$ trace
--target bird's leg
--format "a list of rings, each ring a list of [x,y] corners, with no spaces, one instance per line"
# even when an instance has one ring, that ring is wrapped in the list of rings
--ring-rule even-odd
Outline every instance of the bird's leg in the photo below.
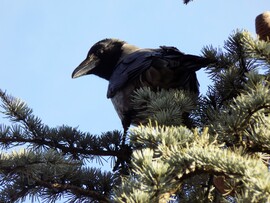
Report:
[[[123,145],[120,150],[119,153],[118,157],[117,155],[117,160],[113,169],[114,173],[115,171],[119,171],[121,175],[126,175],[130,174],[130,169],[131,157],[132,151],[131,147],[127,145]]]
[[[125,144],[127,132],[129,127],[127,126],[123,126],[124,130],[122,141],[122,146],[126,145]]]
[[[122,146],[126,145],[125,144],[127,132],[129,128],[129,127],[131,124],[131,113],[129,112],[124,114],[124,118],[122,120],[122,124],[124,131],[122,141]]]
[[[120,151],[125,151],[125,153],[121,153],[121,156],[117,156],[117,160],[113,169],[114,172],[120,169],[122,174],[128,174],[127,172],[128,170],[126,169],[128,169],[127,165],[130,159],[131,155],[130,146],[129,146],[125,144],[127,132],[130,124],[128,125],[127,126],[127,122],[123,122],[128,120],[124,120],[122,123],[124,131],[120,146]],[[128,152],[130,153],[127,153]]]

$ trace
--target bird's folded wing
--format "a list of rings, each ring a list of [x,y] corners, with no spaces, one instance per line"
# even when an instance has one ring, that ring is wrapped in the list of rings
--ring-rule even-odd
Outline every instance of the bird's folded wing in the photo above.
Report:
[[[153,56],[157,55],[159,53],[157,52],[153,52],[146,49],[144,50],[140,50],[128,55],[119,62],[116,67],[109,81],[107,96],[109,98],[113,97],[117,91],[123,87],[127,82],[131,81],[135,78],[137,77],[151,66]]]
[[[109,85],[107,95],[108,98],[112,98],[116,92],[126,85],[126,83],[130,82],[151,67],[158,69],[162,69],[167,68],[172,69],[176,69],[180,72],[183,72],[183,75],[187,78],[178,78],[183,80],[183,85],[187,82],[184,80],[189,80],[190,74],[194,75],[196,71],[208,64],[209,64],[209,60],[205,58],[199,56],[191,55],[187,55],[179,51],[177,48],[173,47],[161,46],[160,49],[141,49],[124,57],[117,65],[109,81]]]

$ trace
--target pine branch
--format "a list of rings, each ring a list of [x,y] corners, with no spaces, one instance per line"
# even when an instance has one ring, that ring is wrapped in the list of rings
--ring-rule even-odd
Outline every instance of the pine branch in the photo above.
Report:
[[[3,114],[4,114],[9,118],[11,122],[17,122],[21,123],[25,131],[30,134],[34,137],[42,137],[42,130],[47,128],[48,127],[43,125],[41,119],[40,119],[32,114],[33,111],[22,101],[9,95],[8,95],[0,89],[0,97],[3,103],[1,106],[4,110]]]
[[[203,50],[203,54],[207,57],[217,61],[217,63],[210,66],[206,68],[206,69],[213,81],[213,85],[209,86],[209,89],[205,96],[200,100],[200,111],[198,112],[200,124],[198,125],[202,126],[216,120],[216,114],[213,112],[218,112],[224,108],[224,105],[228,105],[233,99],[240,95],[245,88],[247,82],[249,82],[247,77],[247,73],[252,72],[256,72],[259,68],[266,67],[262,63],[258,63],[258,59],[253,57],[249,52],[247,47],[246,32],[241,32],[237,31],[229,37],[224,46],[225,51],[220,49],[216,49],[211,46],[205,47]]]
[[[21,123],[10,127],[2,125],[0,127],[0,146],[6,149],[15,146],[26,144],[31,148],[36,149],[42,148],[43,149],[55,149],[61,152],[65,155],[69,155],[76,159],[88,158],[92,159],[102,156],[118,157],[122,159],[127,159],[126,155],[126,149],[122,149],[121,146],[122,135],[119,131],[107,132],[98,137],[87,133],[83,133],[74,128],[66,126],[55,128],[50,128],[42,123],[41,119],[36,117],[31,113],[33,112],[25,103],[18,99],[9,96],[0,90],[0,96],[3,102],[2,108],[6,111],[2,112],[9,117],[11,121]]]
[[[35,186],[40,186],[49,189],[53,191],[57,191],[58,193],[69,192],[75,194],[80,194],[81,197],[80,198],[74,197],[72,199],[73,201],[71,202],[76,202],[76,199],[78,202],[82,202],[82,199],[85,199],[85,203],[89,201],[89,198],[99,202],[102,203],[108,203],[110,202],[109,198],[105,196],[105,195],[95,191],[96,190],[86,190],[79,187],[68,184],[64,184],[45,182],[47,181],[36,180]],[[51,196],[50,199],[52,198]]]
[[[3,158],[0,168],[0,172],[2,167],[2,175],[0,174],[3,185],[0,196],[5,201],[14,201],[18,199],[23,200],[27,195],[31,197],[40,197],[45,199],[49,202],[56,200],[65,194],[69,195],[72,202],[80,202],[84,201],[88,202],[90,198],[94,201],[105,202],[109,201],[112,188],[116,183],[111,174],[102,173],[95,169],[85,169],[75,160],[94,159],[100,160],[106,156],[118,159],[117,171],[125,170],[129,161],[131,152],[130,146],[122,146],[122,134],[118,131],[104,133],[100,136],[91,135],[90,133],[83,133],[74,128],[66,126],[51,128],[42,123],[41,119],[33,115],[33,111],[25,103],[20,100],[8,95],[0,90],[0,96],[2,103],[3,112],[14,124],[10,126],[0,125],[0,146],[4,149],[9,149],[15,146],[19,146],[26,145],[30,151],[31,157],[36,157],[35,161],[27,159],[28,154],[24,156],[18,156],[21,158],[16,160],[17,155],[13,153],[9,159]],[[44,161],[49,153],[52,149],[57,155],[52,156],[62,161],[58,162],[49,162]],[[75,162],[78,165],[76,169],[72,169]],[[35,156],[34,151],[39,153]],[[14,165],[7,165],[10,163]],[[55,172],[56,169],[60,171]]]
[[[270,130],[269,120],[270,104],[270,99],[268,95],[270,94],[270,87],[268,82],[264,78],[259,75],[255,73],[250,73],[247,75],[248,83],[246,83],[245,90],[228,105],[224,106],[223,110],[212,111],[213,115],[211,116],[216,119],[211,122],[212,130],[216,133],[220,135],[220,142],[225,142],[229,146],[241,145],[251,151],[262,150],[257,152],[265,152],[269,153],[270,146],[269,144],[270,134],[266,132]]]
[[[33,145],[33,147],[37,149],[40,148],[50,149],[51,148],[56,149],[62,152],[66,155],[72,155],[73,158],[78,159],[79,157],[84,158],[88,158],[92,159],[96,156],[117,156],[121,157],[121,153],[120,142],[121,137],[118,137],[119,133],[118,131],[112,132],[108,132],[99,137],[98,138],[92,135],[82,133],[73,128],[63,126],[57,129],[53,129],[46,132],[41,138],[37,137],[29,137],[25,136],[25,132],[22,132],[20,126],[13,126],[13,129],[9,127],[2,125],[0,131],[0,145],[3,145],[4,148],[9,148],[18,145],[28,144]],[[115,146],[109,146],[104,144],[111,139],[112,140],[118,140],[115,144]],[[68,139],[68,135],[72,135],[76,134],[81,137],[75,141],[76,136],[73,137],[72,140]],[[53,131],[53,137],[50,137],[50,135]],[[58,141],[62,139],[61,143]]]
[[[164,194],[174,194],[180,188],[183,182],[197,175],[207,174],[222,175],[233,179],[236,183],[235,187],[239,187],[256,196],[257,200],[265,200],[265,198],[270,197],[269,182],[270,177],[267,166],[260,160],[244,154],[242,151],[233,151],[218,145],[217,141],[210,137],[206,130],[202,135],[197,135],[185,145],[181,142],[175,142],[174,134],[166,134],[167,138],[160,142],[160,138],[164,132],[163,128],[149,126],[134,129],[134,133],[130,136],[142,137],[137,140],[143,139],[153,131],[156,138],[152,143],[160,143],[155,150],[145,149],[137,151],[133,154],[133,172],[138,179],[131,178],[124,181],[117,200],[119,202],[124,202],[127,197],[129,202],[136,198],[142,200],[140,197],[147,198],[142,193],[142,189],[149,195],[147,201],[158,202],[160,197],[164,197]],[[161,156],[156,156],[158,150]],[[168,129],[167,132],[174,132]],[[190,183],[195,187],[194,182]],[[164,127],[167,128],[175,128],[173,127]]]
[[[34,153],[30,151],[24,151],[20,153],[14,153],[12,155],[1,155],[0,164],[1,177],[0,182],[3,188],[0,194],[0,200],[8,200],[16,201],[23,198],[27,195],[44,197],[46,199],[51,199],[63,196],[66,193],[72,195],[73,200],[92,199],[102,202],[109,202],[109,198],[113,186],[116,180],[111,173],[102,173],[98,170],[94,169],[81,169],[81,163],[70,159],[64,159],[62,155],[52,151],[46,152]],[[14,190],[16,188],[16,192],[12,192],[9,190]]]
[[[270,65],[270,42],[268,41],[261,40],[257,39],[254,39],[248,31],[242,33],[242,39],[241,39],[246,52],[249,56],[251,58],[257,59],[261,65],[268,67],[268,69],[270,68],[269,63]]]
[[[210,99],[209,100],[213,99],[217,102],[216,106],[220,107],[227,101],[232,99],[238,95],[244,87],[244,85],[247,79],[246,75],[249,71],[256,70],[258,66],[255,59],[250,57],[249,56],[243,43],[243,37],[242,32],[238,31],[231,35],[227,41],[225,41],[224,46],[225,51],[220,49],[216,49],[211,46],[205,47],[202,51],[205,57],[207,57],[217,62],[206,68],[206,70],[209,74],[214,83],[212,87],[211,86],[206,96]]]
[[[150,90],[150,88],[145,87],[139,89],[135,91],[133,96],[132,105],[134,106],[134,110],[138,112],[135,119],[135,123],[139,123],[146,124],[150,121],[153,123],[157,121],[161,125],[169,125],[167,126],[175,125],[179,125],[183,124],[191,128],[194,126],[193,119],[189,116],[192,111],[196,109],[197,99],[198,101],[198,96],[191,93],[187,91],[179,90],[173,90],[175,89],[167,90],[161,89],[160,91],[154,92]]]

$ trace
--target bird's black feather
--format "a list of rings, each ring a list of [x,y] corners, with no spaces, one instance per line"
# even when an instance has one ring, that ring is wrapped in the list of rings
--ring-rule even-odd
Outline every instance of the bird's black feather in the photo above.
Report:
[[[117,64],[115,69],[109,81],[109,83],[107,95],[108,98],[112,98],[118,90],[119,90],[128,82],[133,80],[137,77],[143,72],[147,70],[151,65],[152,61],[151,59],[155,53],[151,52],[148,50],[140,50],[130,54],[124,58]]]

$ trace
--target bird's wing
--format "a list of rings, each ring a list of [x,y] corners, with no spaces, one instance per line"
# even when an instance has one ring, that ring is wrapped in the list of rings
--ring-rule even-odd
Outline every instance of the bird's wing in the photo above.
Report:
[[[107,95],[108,99],[109,98],[113,97],[117,91],[123,87],[128,81],[132,81],[135,78],[139,76],[139,75],[150,67],[152,62],[152,58],[156,55],[160,54],[160,53],[146,49],[142,49],[130,54],[125,57],[117,64],[115,69],[109,81],[109,85]]]
[[[109,81],[109,85],[107,95],[108,99],[109,98],[113,97],[117,91],[126,85],[126,83],[131,81],[136,78],[145,71],[152,67],[159,70],[168,68],[172,70],[176,68],[178,72],[181,72],[182,78],[177,78],[183,82],[181,86],[185,87],[192,76],[195,83],[196,88],[198,85],[195,72],[201,68],[209,64],[209,60],[205,58],[198,56],[192,55],[188,55],[181,52],[175,47],[161,46],[160,49],[141,49],[130,54],[125,57],[117,64],[115,69]]]

